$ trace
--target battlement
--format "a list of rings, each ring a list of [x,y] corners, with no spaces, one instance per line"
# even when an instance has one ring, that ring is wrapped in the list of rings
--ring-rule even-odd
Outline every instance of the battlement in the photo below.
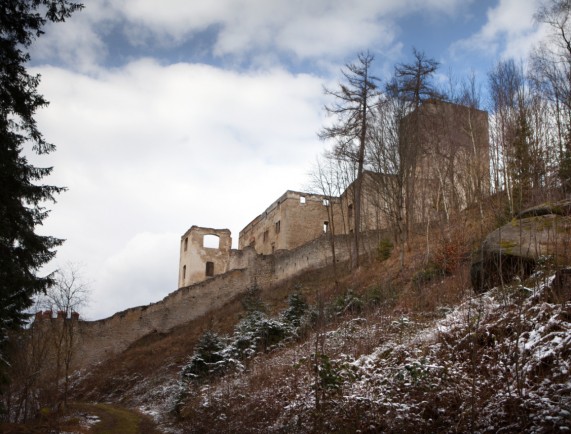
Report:
[[[61,310],[57,311],[56,317],[54,318],[52,310],[47,310],[45,311],[37,311],[34,316],[35,321],[56,320],[67,320],[78,321],[80,316],[79,312],[72,311],[68,316],[65,311]]]

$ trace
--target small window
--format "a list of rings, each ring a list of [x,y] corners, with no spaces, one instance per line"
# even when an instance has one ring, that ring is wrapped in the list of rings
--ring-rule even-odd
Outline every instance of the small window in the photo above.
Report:
[[[267,229],[265,232],[264,230],[263,237],[263,241],[266,242],[268,241],[269,232]]]
[[[209,261],[210,262],[206,262],[206,275],[207,277],[211,277],[214,276],[214,263]]]
[[[348,206],[348,218],[351,219],[353,218],[353,206],[354,205],[350,204]]]
[[[183,282],[186,277],[186,265],[184,265],[183,268],[182,272],[182,276]]]
[[[330,204],[330,203],[329,199],[323,199],[323,202],[322,202],[324,206],[329,206]]]
[[[184,243],[184,251],[187,251],[188,245],[188,238],[189,237],[185,238]]]
[[[300,196],[300,204],[305,204],[306,202],[306,198],[304,196]]]
[[[277,221],[275,224],[275,232],[276,234],[280,232],[280,225],[281,227],[280,221]]]
[[[208,248],[213,248],[218,249],[219,247],[220,239],[218,236],[214,235],[204,235],[203,240],[203,247]]]
[[[323,231],[324,233],[328,233],[329,231],[329,222],[327,221],[326,220],[323,224]]]

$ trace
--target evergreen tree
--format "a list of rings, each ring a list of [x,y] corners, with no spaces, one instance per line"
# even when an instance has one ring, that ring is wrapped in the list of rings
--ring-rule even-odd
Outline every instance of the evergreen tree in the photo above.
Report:
[[[199,341],[196,345],[194,353],[189,362],[183,369],[182,375],[185,380],[190,381],[205,376],[223,371],[226,363],[221,353],[225,346],[223,341],[218,334],[211,330],[207,330],[201,337]]]
[[[37,184],[51,172],[51,168],[40,168],[30,164],[24,154],[24,148],[28,146],[38,154],[45,154],[54,150],[54,146],[46,141],[38,128],[34,117],[37,110],[48,105],[47,101],[37,91],[40,79],[39,75],[30,75],[25,66],[30,58],[28,50],[33,41],[43,33],[43,28],[49,21],[61,22],[84,6],[67,0],[3,0],[0,9],[0,373],[2,362],[6,361],[3,346],[8,331],[19,328],[27,318],[24,312],[31,305],[33,295],[50,287],[54,283],[53,276],[37,276],[38,270],[55,255],[54,248],[61,244],[62,240],[49,236],[40,236],[35,231],[37,225],[41,225],[48,213],[43,205],[45,201],[54,201],[54,195],[62,191],[61,187]]]

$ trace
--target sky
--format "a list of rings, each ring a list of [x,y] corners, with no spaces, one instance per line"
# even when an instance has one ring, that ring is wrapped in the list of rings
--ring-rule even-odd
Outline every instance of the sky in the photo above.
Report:
[[[54,166],[53,173],[44,182],[69,188],[57,200],[39,232],[67,239],[44,272],[73,263],[90,289],[90,302],[82,313],[82,319],[99,319],[128,308],[158,301],[177,288],[180,237],[193,225],[230,229],[236,248],[239,231],[287,190],[307,191],[315,161],[329,145],[319,140],[316,134],[328,120],[323,108],[328,101],[323,87],[336,88],[342,66],[355,60],[358,53],[369,50],[375,57],[374,72],[381,80],[389,78],[395,64],[410,61],[413,46],[441,63],[436,81],[460,80],[472,73],[484,87],[488,70],[501,58],[523,59],[544,32],[532,19],[539,0],[222,0],[200,1],[176,0],[84,0],[85,8],[63,24],[50,25],[32,47],[30,71],[41,74],[40,91],[51,103],[37,114],[38,124],[46,139],[58,147],[53,154],[29,157],[37,166]]]

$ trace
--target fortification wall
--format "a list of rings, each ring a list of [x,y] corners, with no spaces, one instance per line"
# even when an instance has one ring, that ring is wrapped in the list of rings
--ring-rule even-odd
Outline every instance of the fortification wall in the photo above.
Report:
[[[274,272],[276,280],[280,281],[288,279],[305,271],[324,267],[332,263],[332,253],[329,235],[324,235],[308,243],[290,251],[278,251],[274,256],[275,265]],[[344,236],[336,236],[336,261],[344,261],[349,259],[350,252]]]
[[[326,234],[311,242],[291,251],[279,251],[272,255],[256,254],[254,249],[246,249],[242,251],[232,250],[230,255],[232,264],[244,266],[187,287],[180,288],[160,301],[149,305],[136,307],[117,313],[106,319],[91,322],[85,321],[78,321],[80,339],[75,368],[82,368],[95,364],[123,351],[139,339],[151,333],[163,333],[202,316],[215,309],[219,308],[240,294],[245,293],[249,287],[255,283],[261,288],[267,289],[309,270],[323,267],[331,264],[332,258],[330,240]],[[350,256],[350,235],[341,235],[336,237],[336,257],[339,262],[348,260]],[[379,234],[368,236],[371,240]]]
[[[83,368],[97,363],[125,350],[133,343],[139,339],[151,333],[166,332],[175,327],[197,318],[214,309],[221,307],[237,295],[245,291],[253,282],[251,273],[247,270],[234,270],[188,287],[181,288],[170,294],[161,301],[145,306],[136,307],[119,312],[108,318],[96,321],[78,321],[80,341],[76,368]]]

